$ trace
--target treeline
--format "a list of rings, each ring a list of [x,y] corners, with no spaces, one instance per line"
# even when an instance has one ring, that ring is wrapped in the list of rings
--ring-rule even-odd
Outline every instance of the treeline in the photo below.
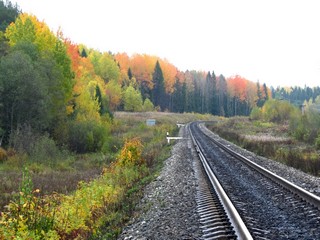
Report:
[[[298,107],[304,105],[311,100],[311,102],[315,102],[316,98],[320,95],[320,87],[316,87],[312,88],[306,86],[303,88],[299,87],[294,87],[286,88],[282,87],[272,88],[271,87],[272,97],[276,99],[286,100]]]
[[[162,111],[207,113],[223,116],[248,115],[255,106],[261,107],[273,95],[281,94],[286,97],[284,93],[273,90],[272,94],[265,84],[255,83],[238,75],[225,78],[222,74],[217,76],[214,72],[192,71],[180,71],[172,64],[164,59],[144,54],[137,54],[129,56],[125,53],[113,54],[109,52],[100,52],[80,44],[74,44],[70,39],[66,39],[61,32],[53,33],[45,23],[40,21],[34,16],[20,13],[18,7],[6,2],[0,1],[1,21],[2,31],[0,31],[0,134],[2,143],[8,145],[12,144],[14,139],[20,139],[14,135],[23,134],[28,129],[40,133],[46,132],[57,141],[58,145],[65,145],[77,152],[97,151],[103,149],[107,146],[109,132],[112,121],[112,111]]]
[[[0,125],[1,143],[29,151],[30,141],[18,142],[22,135],[31,135],[47,133],[56,140],[59,145],[64,145],[77,152],[99,151],[105,148],[112,122],[112,112],[117,110],[134,111],[164,111],[209,113],[222,116],[247,115],[256,104],[260,104],[268,98],[269,93],[267,87],[251,82],[240,76],[226,78],[222,75],[216,76],[214,72],[187,71],[183,72],[167,61],[154,56],[143,54],[137,54],[130,57],[124,53],[119,54],[103,53],[85,46],[72,43],[69,39],[64,38],[62,32],[53,33],[45,23],[40,21],[34,16],[18,12],[18,7],[1,1],[1,22],[2,30],[0,34]]]
[[[260,106],[271,96],[270,89],[267,88],[266,84],[254,83],[238,75],[226,78],[222,75],[216,76],[214,72],[192,71],[181,72],[174,66],[166,61],[153,56],[136,54],[130,57],[126,53],[114,55],[122,74],[122,87],[127,87],[124,85],[134,85],[135,89],[140,93],[143,100],[150,99],[157,110],[175,112],[187,112],[208,113],[223,116],[249,115],[252,108],[257,105]],[[122,110],[120,105],[117,110]]]

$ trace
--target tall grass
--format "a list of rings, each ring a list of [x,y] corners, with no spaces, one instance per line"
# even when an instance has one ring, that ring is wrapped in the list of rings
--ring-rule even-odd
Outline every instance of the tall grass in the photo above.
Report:
[[[301,143],[292,138],[288,133],[288,125],[257,121],[250,121],[246,118],[232,118],[208,127],[212,130],[217,133],[222,137],[257,154],[274,159],[285,164],[316,176],[320,176],[320,161],[319,154],[312,145],[309,146],[303,143]]]

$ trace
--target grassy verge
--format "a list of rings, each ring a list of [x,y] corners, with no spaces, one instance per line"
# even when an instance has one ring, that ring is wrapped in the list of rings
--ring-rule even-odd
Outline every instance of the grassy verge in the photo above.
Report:
[[[320,166],[319,151],[317,151],[313,145],[309,145],[298,141],[289,135],[289,128],[288,124],[279,124],[261,121],[252,121],[245,117],[234,117],[236,118],[222,119],[214,124],[208,126],[208,128],[220,135],[222,137],[242,147],[258,154],[278,161],[316,176],[320,176]]]
[[[170,147],[166,144],[166,131],[173,135],[177,134],[176,122],[187,122],[200,119],[209,121],[209,116],[203,116],[192,114],[143,113],[116,113],[112,131],[112,137],[109,142],[109,151],[103,154],[99,153],[87,155],[65,155],[66,159],[56,159],[56,165],[46,166],[38,162],[31,161],[25,156],[12,155],[13,159],[20,157],[17,161],[8,160],[0,166],[1,177],[7,179],[7,190],[11,188],[15,193],[8,194],[8,199],[13,199],[1,214],[0,221],[0,239],[114,239],[120,232],[123,225],[133,212],[134,206],[142,194],[143,187],[157,175],[162,166],[163,160],[170,156]],[[21,179],[19,188],[12,183],[14,177],[10,178],[5,169],[10,169],[12,176],[17,176]],[[145,123],[146,118],[155,118],[157,122],[156,126],[148,127]],[[27,166],[27,170],[22,173],[20,169]],[[43,185],[38,184],[45,181]]]

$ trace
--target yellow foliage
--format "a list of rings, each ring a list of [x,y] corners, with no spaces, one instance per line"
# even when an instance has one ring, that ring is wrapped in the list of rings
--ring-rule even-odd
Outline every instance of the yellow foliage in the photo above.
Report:
[[[126,140],[124,145],[118,158],[118,159],[117,163],[121,166],[133,165],[137,165],[139,166],[145,163],[145,162],[142,158],[142,152],[143,146],[139,138],[132,138],[134,139]]]

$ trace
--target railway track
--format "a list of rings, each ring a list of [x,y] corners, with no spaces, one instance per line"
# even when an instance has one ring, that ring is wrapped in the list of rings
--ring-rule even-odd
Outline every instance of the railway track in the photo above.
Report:
[[[200,215],[204,235],[204,239],[320,239],[320,198],[262,168],[249,160],[218,142],[204,133],[199,126],[199,123],[192,123],[189,127],[195,148],[201,160],[203,167],[209,176],[207,181],[213,183],[211,187],[206,187],[206,184],[199,184],[198,197],[198,211]],[[195,166],[195,171],[200,180],[202,172],[199,167]],[[217,185],[215,182],[220,182],[222,186]]]

